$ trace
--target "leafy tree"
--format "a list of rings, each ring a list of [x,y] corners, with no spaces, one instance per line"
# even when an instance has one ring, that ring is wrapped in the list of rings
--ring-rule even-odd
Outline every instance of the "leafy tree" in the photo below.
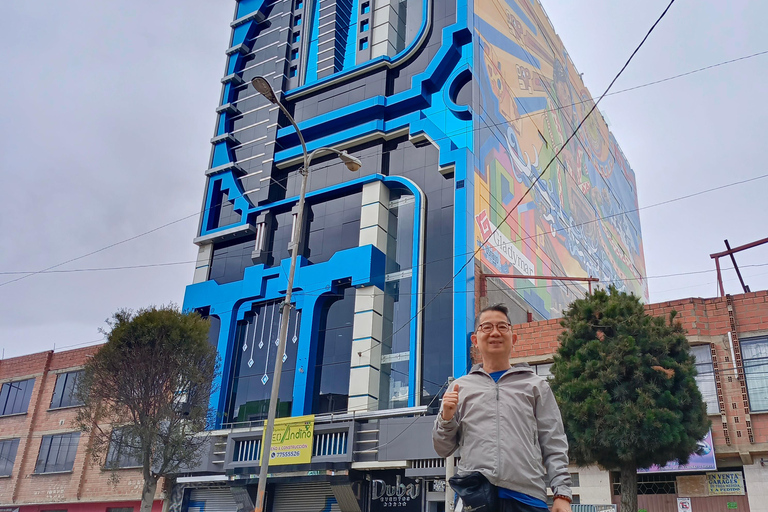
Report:
[[[77,427],[91,435],[91,454],[94,460],[106,460],[105,469],[141,465],[144,481],[141,500],[141,512],[151,512],[159,478],[198,462],[202,446],[208,442],[205,433],[209,418],[208,403],[217,366],[217,350],[208,342],[209,322],[195,313],[183,314],[173,305],[142,309],[138,311],[120,310],[107,323],[110,329],[102,330],[108,340],[88,362],[78,388],[78,395],[84,403],[76,418]],[[117,473],[113,471],[113,477],[117,482]]]
[[[573,460],[580,465],[598,464],[607,469],[619,468],[621,475],[621,512],[637,512],[637,470],[656,464],[663,465],[673,459],[685,464],[709,428],[705,405],[695,382],[696,369],[682,325],[674,320],[675,312],[670,315],[668,323],[664,318],[648,316],[638,298],[609,287],[572,302],[560,323],[566,329],[559,337],[561,344],[554,358],[552,388],[560,406]]]

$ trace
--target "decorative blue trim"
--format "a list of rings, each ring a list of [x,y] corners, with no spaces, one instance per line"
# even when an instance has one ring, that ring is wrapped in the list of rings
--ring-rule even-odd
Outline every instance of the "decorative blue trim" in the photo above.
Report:
[[[416,299],[424,296],[421,289],[423,278],[423,268],[422,264],[423,252],[423,237],[424,221],[422,213],[424,202],[424,194],[415,183],[406,178],[397,176],[388,176],[383,181],[388,184],[396,183],[408,189],[414,198],[414,229],[412,250],[411,303],[410,318],[416,319],[409,324],[409,337],[410,341],[409,350],[410,354],[409,361],[409,388],[408,407],[416,406],[416,397],[421,395],[420,390],[418,394],[414,391],[422,384],[416,380],[419,373],[417,365],[421,359],[420,354],[421,348],[419,326],[421,320],[419,317],[420,301]]]
[[[456,99],[461,88],[472,80],[472,73],[468,64],[458,68],[452,73],[447,82],[449,86],[443,89],[443,99],[447,106],[454,114],[458,118],[464,120],[472,120],[473,113],[470,105],[457,105]]]
[[[319,24],[320,0],[313,0],[312,8],[311,12],[307,7],[304,12],[307,14],[312,13],[312,18],[304,21],[312,24],[305,27],[304,34],[308,34],[310,38],[308,46],[307,67],[304,79],[304,83],[317,80],[317,73],[319,37]],[[308,32],[307,28],[312,28]]]
[[[236,27],[254,19],[255,19],[256,15],[263,7],[265,3],[265,0],[238,0],[238,4],[236,16],[238,18],[230,24],[234,27]]]
[[[352,0],[351,13],[349,26],[349,30],[347,34],[346,41],[343,66],[343,70],[347,70],[351,69],[356,65],[357,43],[359,32],[358,20],[359,18],[359,8],[360,10],[359,0]]]
[[[443,40],[450,42],[443,45],[426,70],[414,78],[412,89],[389,97],[378,96],[316,117],[298,124],[310,150],[325,145],[335,145],[378,132],[387,133],[404,126],[395,119],[402,116],[416,124],[438,101],[442,109],[438,114],[449,124],[461,127],[446,117],[446,107],[439,93],[456,67],[472,62],[471,32],[464,26],[457,24],[443,29]],[[298,139],[292,126],[277,130],[276,144],[287,149],[275,153],[275,164],[302,155]],[[447,126],[448,130],[439,137],[451,136],[457,130],[452,126]],[[471,126],[460,139],[472,138]],[[467,146],[463,139],[457,147]]]
[[[336,82],[347,78],[358,73],[371,70],[382,65],[387,65],[393,67],[406,59],[425,42],[427,33],[432,20],[431,0],[423,0],[422,13],[422,23],[418,32],[411,43],[399,53],[392,57],[386,56],[381,56],[352,67],[343,71],[312,82],[307,78],[304,85],[286,92],[284,97],[288,100],[297,95],[308,93],[321,88],[332,82]],[[357,26],[354,31],[357,36]],[[356,37],[354,46],[356,47]]]
[[[216,391],[211,395],[210,406],[219,413],[215,421],[215,428],[220,428],[230,392],[236,323],[255,301],[267,301],[279,299],[285,296],[290,259],[286,257],[278,267],[266,268],[263,264],[245,268],[243,280],[220,285],[211,280],[191,285],[186,288],[183,309],[187,311],[208,307],[210,315],[218,317],[221,323],[217,348],[219,354],[222,358],[222,371],[214,384]],[[308,313],[306,306],[312,302],[312,295],[324,290],[330,290],[334,283],[342,279],[351,279],[352,286],[371,286],[384,287],[386,255],[371,245],[367,245],[338,252],[326,262],[308,265],[306,259],[301,258],[297,266],[294,283],[294,295],[298,304],[303,301],[302,318],[302,328],[307,320],[303,316]],[[297,357],[306,355],[310,349],[303,345],[316,343],[317,330],[301,328]],[[301,379],[296,390],[304,401],[291,414],[302,415],[306,409],[308,398],[311,394],[307,392],[310,380]],[[248,309],[242,309],[247,303]]]
[[[464,375],[469,361],[467,334],[471,328],[474,312],[473,281],[474,263],[466,261],[466,254],[473,250],[473,211],[473,138],[471,110],[464,110],[451,101],[450,87],[467,70],[473,69],[472,32],[468,26],[467,4],[458,3],[457,23],[442,30],[442,46],[425,71],[413,78],[411,89],[390,97],[376,97],[304,122],[301,126],[310,148],[348,143],[377,133],[386,134],[407,128],[410,136],[425,135],[439,147],[439,166],[455,168],[455,183],[464,182],[465,186],[455,191],[454,218],[454,303],[454,375]],[[276,286],[270,282],[283,279],[280,275],[256,284],[255,276],[276,271],[259,266],[246,268],[243,281],[220,286],[211,280],[188,287],[184,308],[210,306],[236,312],[235,304],[249,300],[267,300],[264,290]],[[242,196],[242,188],[229,171],[209,179],[206,207],[210,209],[214,180],[221,180],[220,189],[227,192],[242,213],[241,224],[245,224],[250,216],[262,210],[293,204],[298,198],[292,198],[256,208],[243,197],[236,197],[235,190]],[[410,48],[392,58],[382,57],[286,93],[289,98],[377,65],[392,64],[405,55]],[[360,262],[363,257],[356,248],[338,252],[329,262],[301,267],[301,274],[320,272],[317,278],[330,286],[330,277],[339,270],[332,266],[352,255]],[[285,149],[275,154],[275,163],[285,162],[301,154],[296,135],[289,127],[277,132],[277,146]],[[224,376],[231,374],[231,346],[235,326],[230,314],[228,319],[222,318],[219,342],[220,354],[225,355]],[[404,178],[373,175],[308,194],[308,198],[317,198],[376,180],[394,183]],[[297,400],[293,414],[305,413],[311,405],[308,374],[293,385],[304,398]],[[417,404],[422,391],[417,386],[417,357],[412,357],[409,365],[410,405]],[[233,161],[225,142],[214,146],[212,168]],[[300,346],[302,361],[311,361],[311,329],[303,326],[312,318],[302,318],[302,343],[310,343],[310,347]],[[221,390],[210,403],[220,411],[224,410],[229,383],[221,381]],[[239,44],[233,37],[243,38],[255,23],[251,20],[233,31],[232,45]],[[417,354],[418,323],[411,324],[411,354]],[[376,272],[369,269],[368,275],[353,280],[365,286],[374,284]],[[206,230],[208,215],[207,209],[202,224],[201,236],[235,226]],[[416,188],[418,222],[422,226],[420,192]],[[230,56],[229,69],[235,72],[240,54]],[[421,239],[418,235],[414,237],[414,258],[418,258]],[[411,287],[418,294],[420,275],[414,274]],[[228,103],[232,88],[227,83],[222,103]],[[412,315],[418,314],[418,305],[412,303]],[[414,44],[420,44],[424,35],[419,33]],[[381,278],[379,286],[384,287],[383,270],[378,273]],[[311,307],[305,296],[304,311]],[[429,24],[425,17],[422,30]],[[415,268],[420,269],[420,263],[415,260]],[[410,189],[414,185],[401,182]],[[350,274],[350,266],[342,275]],[[297,291],[297,301],[302,292]],[[357,34],[356,22],[353,33]]]
[[[235,312],[235,319],[225,319],[212,308],[211,314],[219,317],[222,324],[218,347],[223,359],[222,376],[227,379],[231,371],[231,352],[221,352],[234,341],[225,342],[221,336],[234,337],[236,323],[251,306],[254,301],[274,300],[280,296],[262,291],[256,296],[236,298],[237,292],[232,293],[232,297],[221,299],[222,290],[264,290],[270,286],[279,288],[277,293],[285,293],[285,283],[272,279],[279,275],[281,279],[288,274],[289,259],[282,261],[279,267],[267,268],[262,265],[246,268],[243,280],[221,286],[210,280],[187,287],[184,305],[185,310],[200,308],[223,302],[232,305],[230,309]],[[312,391],[309,384],[314,382],[315,338],[304,340],[304,333],[318,333],[314,318],[318,298],[312,294],[304,295],[305,283],[298,281],[298,268],[297,275],[294,297],[298,308],[302,309],[300,342],[297,354],[297,369],[304,365],[305,373],[296,372],[294,380],[295,399],[292,415],[303,415],[311,412]],[[424,221],[422,213],[424,194],[410,179],[397,176],[385,176],[377,174],[306,194],[308,199],[320,198],[343,191],[350,192],[374,181],[382,181],[391,189],[398,186],[406,189],[414,196],[414,225],[420,228],[414,233],[411,264],[413,269],[410,292],[414,298],[421,296],[423,247],[422,230]],[[360,277],[339,273],[337,268],[344,268],[345,263],[338,266],[329,265],[329,261],[336,261],[337,256],[356,249],[338,252],[326,263],[309,265],[302,259],[299,267],[314,269],[312,276],[324,276],[330,284],[319,289],[330,290],[333,282],[345,277],[352,277],[352,286],[375,286],[385,290],[385,265],[370,259],[372,271]],[[417,389],[418,362],[420,348],[418,322],[412,322],[409,327],[410,334],[409,389]],[[250,214],[266,209],[293,205],[298,201],[297,196],[253,210]],[[221,413],[226,405],[226,398],[217,397],[210,404]],[[418,316],[420,304],[417,300],[412,300],[410,314],[413,319]],[[262,283],[255,287],[255,277],[248,277],[255,272],[261,273]],[[409,393],[409,406],[416,405],[416,394]],[[215,179],[209,181],[209,197],[213,192]],[[217,385],[222,389],[229,384],[220,379]],[[202,222],[207,225],[208,217],[207,211]],[[222,183],[222,192],[227,190]],[[307,310],[314,312],[307,316]]]

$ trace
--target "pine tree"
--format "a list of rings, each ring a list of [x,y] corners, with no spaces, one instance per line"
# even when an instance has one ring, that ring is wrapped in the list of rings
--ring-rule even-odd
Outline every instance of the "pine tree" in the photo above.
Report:
[[[554,358],[552,388],[559,403],[569,442],[571,459],[579,465],[597,464],[607,469],[618,469],[621,474],[621,512],[637,512],[637,470],[656,464],[663,465],[674,459],[685,464],[710,426],[703,401],[695,380],[696,369],[682,325],[674,320],[676,313],[672,312],[669,319],[649,316],[638,298],[610,287],[573,302],[566,311],[561,323],[565,330],[559,337],[561,344]]]

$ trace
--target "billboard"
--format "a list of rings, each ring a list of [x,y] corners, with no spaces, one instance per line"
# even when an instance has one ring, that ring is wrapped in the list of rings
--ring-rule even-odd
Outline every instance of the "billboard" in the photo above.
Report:
[[[314,415],[280,418],[275,419],[269,465],[307,464],[311,462],[314,433]]]
[[[717,469],[715,454],[711,431],[709,431],[705,437],[699,444],[701,455],[695,453],[691,455],[688,464],[682,465],[675,461],[669,461],[666,465],[662,466],[655,465],[645,469],[639,469],[638,473],[682,472],[689,471],[711,471]]]
[[[647,300],[647,286],[634,173],[599,111],[594,112],[558,156],[554,158],[593,105],[591,96],[539,3],[534,0],[476,0],[474,5],[475,57],[477,93],[475,100],[475,248],[482,244],[496,228],[498,234],[478,256],[490,272],[600,278],[602,287],[611,284]],[[518,292],[544,319],[559,316],[563,308],[586,290],[586,286],[546,280],[508,279],[504,283]],[[546,168],[538,183],[535,178]]]

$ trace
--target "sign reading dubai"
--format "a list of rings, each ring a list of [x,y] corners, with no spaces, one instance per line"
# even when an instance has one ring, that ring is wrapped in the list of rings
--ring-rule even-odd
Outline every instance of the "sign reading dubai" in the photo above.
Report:
[[[490,220],[485,210],[475,217],[482,237],[488,240],[488,245],[497,251],[500,256],[508,262],[506,264],[500,261],[492,263],[504,273],[515,273],[527,275],[535,275],[535,266],[500,230],[496,228]],[[517,272],[510,272],[503,268],[507,268],[511,265]]]
[[[314,432],[314,415],[296,417],[280,418],[275,420],[269,464],[274,465],[303,464],[311,462]]]
[[[414,480],[405,477],[397,473],[393,482],[391,478],[391,474],[385,474],[380,478],[373,479],[371,483],[371,512],[378,512],[391,509],[396,508],[404,512],[417,512],[421,510],[422,501],[420,497],[421,491],[421,485],[418,480]]]

